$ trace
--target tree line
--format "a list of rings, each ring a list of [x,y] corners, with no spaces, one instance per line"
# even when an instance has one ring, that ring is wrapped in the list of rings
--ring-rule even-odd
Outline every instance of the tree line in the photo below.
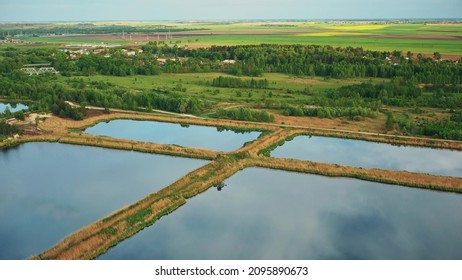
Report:
[[[314,76],[338,78],[373,77],[387,78],[402,77],[415,83],[442,84],[461,84],[462,65],[453,61],[442,61],[438,55],[433,58],[424,57],[419,53],[415,59],[413,54],[409,52],[405,55],[398,51],[389,52],[385,51],[372,51],[350,47],[343,48],[339,47],[312,45],[273,45],[269,44],[238,46],[215,46],[205,49],[189,49],[153,44],[143,47],[144,51],[160,55],[193,58],[203,62],[205,61],[214,62],[230,59],[236,60],[236,63],[225,68],[231,74],[238,75],[259,76],[263,73],[277,72],[302,76]]]
[[[275,122],[275,117],[271,114],[264,110],[253,110],[248,108],[244,108],[240,108],[226,109],[220,108],[217,110],[216,115],[219,118],[227,118],[235,120],[245,121],[262,122]]]
[[[244,79],[233,77],[226,77],[220,76],[217,78],[213,79],[212,84],[212,86],[216,87],[233,88],[254,88],[263,89],[268,88],[269,84],[268,80],[266,79]]]
[[[68,79],[66,83],[58,82],[56,77],[52,76],[26,76],[17,72],[0,76],[0,95],[8,99],[12,100],[20,98],[34,101],[30,108],[31,110],[50,111],[59,116],[75,119],[80,119],[85,116],[85,112],[77,108],[72,108],[66,101],[74,102],[84,106],[89,105],[108,108],[115,108],[131,110],[147,110],[156,109],[174,112],[183,113],[197,114],[212,106],[210,101],[194,97],[187,97],[183,95],[172,91],[160,89],[152,89],[139,93],[104,82],[95,82],[87,83],[81,79]]]
[[[369,117],[374,118],[378,116],[379,112],[366,107],[326,107],[308,108],[297,106],[286,105],[282,113],[287,116],[304,116],[324,118],[330,118],[347,117],[351,119],[356,119],[359,117]]]
[[[54,34],[58,35],[67,34],[110,34],[117,33],[121,34],[123,33],[127,34],[134,33],[156,33],[179,32],[192,31],[209,30],[205,28],[180,28],[172,26],[158,25],[131,26],[129,25],[96,25],[92,23],[88,23],[68,24],[64,25],[56,24],[51,25],[46,23],[42,24],[35,23],[35,24],[16,24],[13,25],[9,24],[4,24],[2,27],[2,31],[7,32],[12,36],[16,35],[31,36],[45,35]]]
[[[108,58],[98,54],[85,55],[76,61],[67,59],[66,53],[51,49],[38,49],[23,51],[12,48],[3,51],[4,58],[0,64],[0,73],[10,72],[15,69],[21,68],[22,64],[48,62],[65,75],[91,75],[96,74],[120,76],[139,75],[156,75],[163,72],[176,73],[222,72],[235,75],[260,76],[264,73],[270,73],[274,72],[302,76],[313,76],[339,78],[360,78],[365,77],[378,78],[401,78],[413,84],[452,85],[460,85],[462,75],[462,60],[457,63],[453,61],[446,61],[422,57],[404,56],[399,51],[391,52],[368,51],[361,48],[336,48],[329,46],[305,45],[273,45],[229,46],[194,49],[190,49],[160,44],[156,42],[142,46],[143,53],[133,56],[125,56],[121,49],[106,50],[112,55]],[[227,59],[234,59],[236,64],[226,64],[221,61]],[[161,56],[167,60],[162,65],[156,60]],[[461,87],[455,86],[458,91]]]

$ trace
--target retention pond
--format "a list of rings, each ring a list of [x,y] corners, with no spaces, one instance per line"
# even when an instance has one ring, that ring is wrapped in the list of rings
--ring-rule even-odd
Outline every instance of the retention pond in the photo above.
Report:
[[[172,183],[181,177],[205,164],[206,161],[106,149],[53,143],[28,143],[6,150],[0,150],[0,259],[24,259],[48,249],[69,234],[86,225],[97,220],[122,207],[131,204]]]
[[[219,128],[193,125],[184,125],[151,121],[119,120],[114,120],[106,123],[102,122],[85,130],[86,133],[94,135],[114,137],[146,142],[153,142],[161,144],[173,144],[188,147],[193,147],[221,151],[232,151],[238,149],[245,143],[257,139],[261,132],[237,132],[229,130],[223,130]]]
[[[299,136],[279,147],[272,152],[271,156],[279,158],[289,158],[319,162],[348,165],[356,167],[388,169],[391,170],[404,170],[412,172],[425,173],[436,175],[462,177],[462,151],[458,151],[404,146],[396,146],[388,144],[378,143],[365,141],[313,136]]]
[[[100,258],[105,259],[462,259],[462,216],[462,195],[381,184],[353,179],[333,178],[257,168],[250,168],[238,173],[226,181],[227,186],[219,191],[214,188],[189,200],[187,204],[143,231],[117,245]]]

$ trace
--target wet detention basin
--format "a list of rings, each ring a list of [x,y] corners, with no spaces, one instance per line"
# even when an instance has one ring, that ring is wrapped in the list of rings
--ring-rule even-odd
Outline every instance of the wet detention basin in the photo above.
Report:
[[[160,189],[165,187],[192,171],[206,164],[207,161],[105,149],[92,147],[76,146],[53,143],[27,143],[14,148],[0,151],[0,259],[24,259],[50,248],[69,234],[88,224],[100,219],[116,210],[133,203]]]
[[[189,200],[186,205],[108,251],[101,259],[462,259],[462,218],[459,214],[462,210],[462,195],[374,183],[355,179],[333,178],[250,167],[226,180],[227,186],[220,191],[214,188]]]
[[[364,141],[325,137],[309,136],[299,136],[272,151],[271,156],[279,158],[289,158],[319,162],[348,165],[356,167],[388,169],[389,170],[404,170],[412,172],[425,173],[436,175],[462,177],[462,151],[457,151],[406,146],[396,146],[388,144]]]
[[[102,122],[92,127],[86,129],[85,133],[94,135],[114,137],[146,142],[152,142],[162,144],[172,144],[187,147],[201,148],[219,151],[232,151],[240,148],[247,142],[257,139],[261,132],[254,131],[252,132],[238,132],[212,127],[192,125],[184,125],[172,123],[166,123],[151,121],[119,120],[114,120],[106,123]]]

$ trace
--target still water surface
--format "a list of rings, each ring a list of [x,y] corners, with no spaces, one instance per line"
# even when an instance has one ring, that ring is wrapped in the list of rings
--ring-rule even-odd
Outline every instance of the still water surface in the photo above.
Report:
[[[462,210],[462,195],[401,187],[352,179],[334,178],[256,168],[250,168],[238,173],[226,181],[227,186],[220,191],[213,188],[189,201],[172,214],[161,219],[157,223],[111,249],[100,259],[462,259]]]
[[[106,149],[50,143],[28,143],[12,149],[0,151],[0,259],[23,259],[38,253],[51,247],[67,235],[85,225],[103,217],[125,205],[130,204],[168,185],[193,170],[205,164],[206,161]]]
[[[358,167],[371,168],[377,168],[395,170],[406,170],[412,172],[427,173],[437,175],[462,177],[462,151],[456,151],[405,146],[395,146],[388,144],[356,140],[322,137],[299,136],[274,150],[271,154],[273,157],[284,158],[289,158],[319,162],[340,164]]]
[[[0,113],[4,113],[6,111],[7,107],[12,113],[23,110],[27,110],[28,108],[28,106],[21,103],[0,103]]]
[[[107,123],[100,123],[85,130],[87,134],[115,137],[147,142],[153,142],[161,144],[174,144],[183,146],[210,149],[220,151],[232,151],[238,149],[246,142],[255,140],[260,134],[260,132],[251,132],[237,133],[229,130],[221,131],[214,127],[198,126],[195,125],[183,126],[179,124],[150,121],[118,120],[114,120]]]

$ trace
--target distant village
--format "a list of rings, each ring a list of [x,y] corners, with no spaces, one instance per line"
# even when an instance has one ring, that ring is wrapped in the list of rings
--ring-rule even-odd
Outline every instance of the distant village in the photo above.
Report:
[[[10,36],[5,36],[7,37],[0,38],[0,45],[7,44],[29,44],[27,45],[37,44],[32,42],[31,42],[20,39]]]
[[[119,50],[124,55],[128,57],[136,56],[142,54],[143,50],[140,48],[124,48],[120,45],[111,45],[103,43],[99,44],[72,44],[66,45],[66,48],[58,49],[62,52],[67,53],[67,59],[72,60],[77,60],[84,56],[92,54],[104,56],[105,58],[109,58],[115,53],[110,49],[115,49]],[[159,65],[163,65],[167,63],[167,61],[185,61],[189,58],[184,57],[174,58],[162,58],[158,57],[157,61]],[[237,62],[232,59],[227,59],[222,61],[223,64],[234,64]],[[187,50],[191,50],[194,48],[185,46],[187,47],[179,47]]]

